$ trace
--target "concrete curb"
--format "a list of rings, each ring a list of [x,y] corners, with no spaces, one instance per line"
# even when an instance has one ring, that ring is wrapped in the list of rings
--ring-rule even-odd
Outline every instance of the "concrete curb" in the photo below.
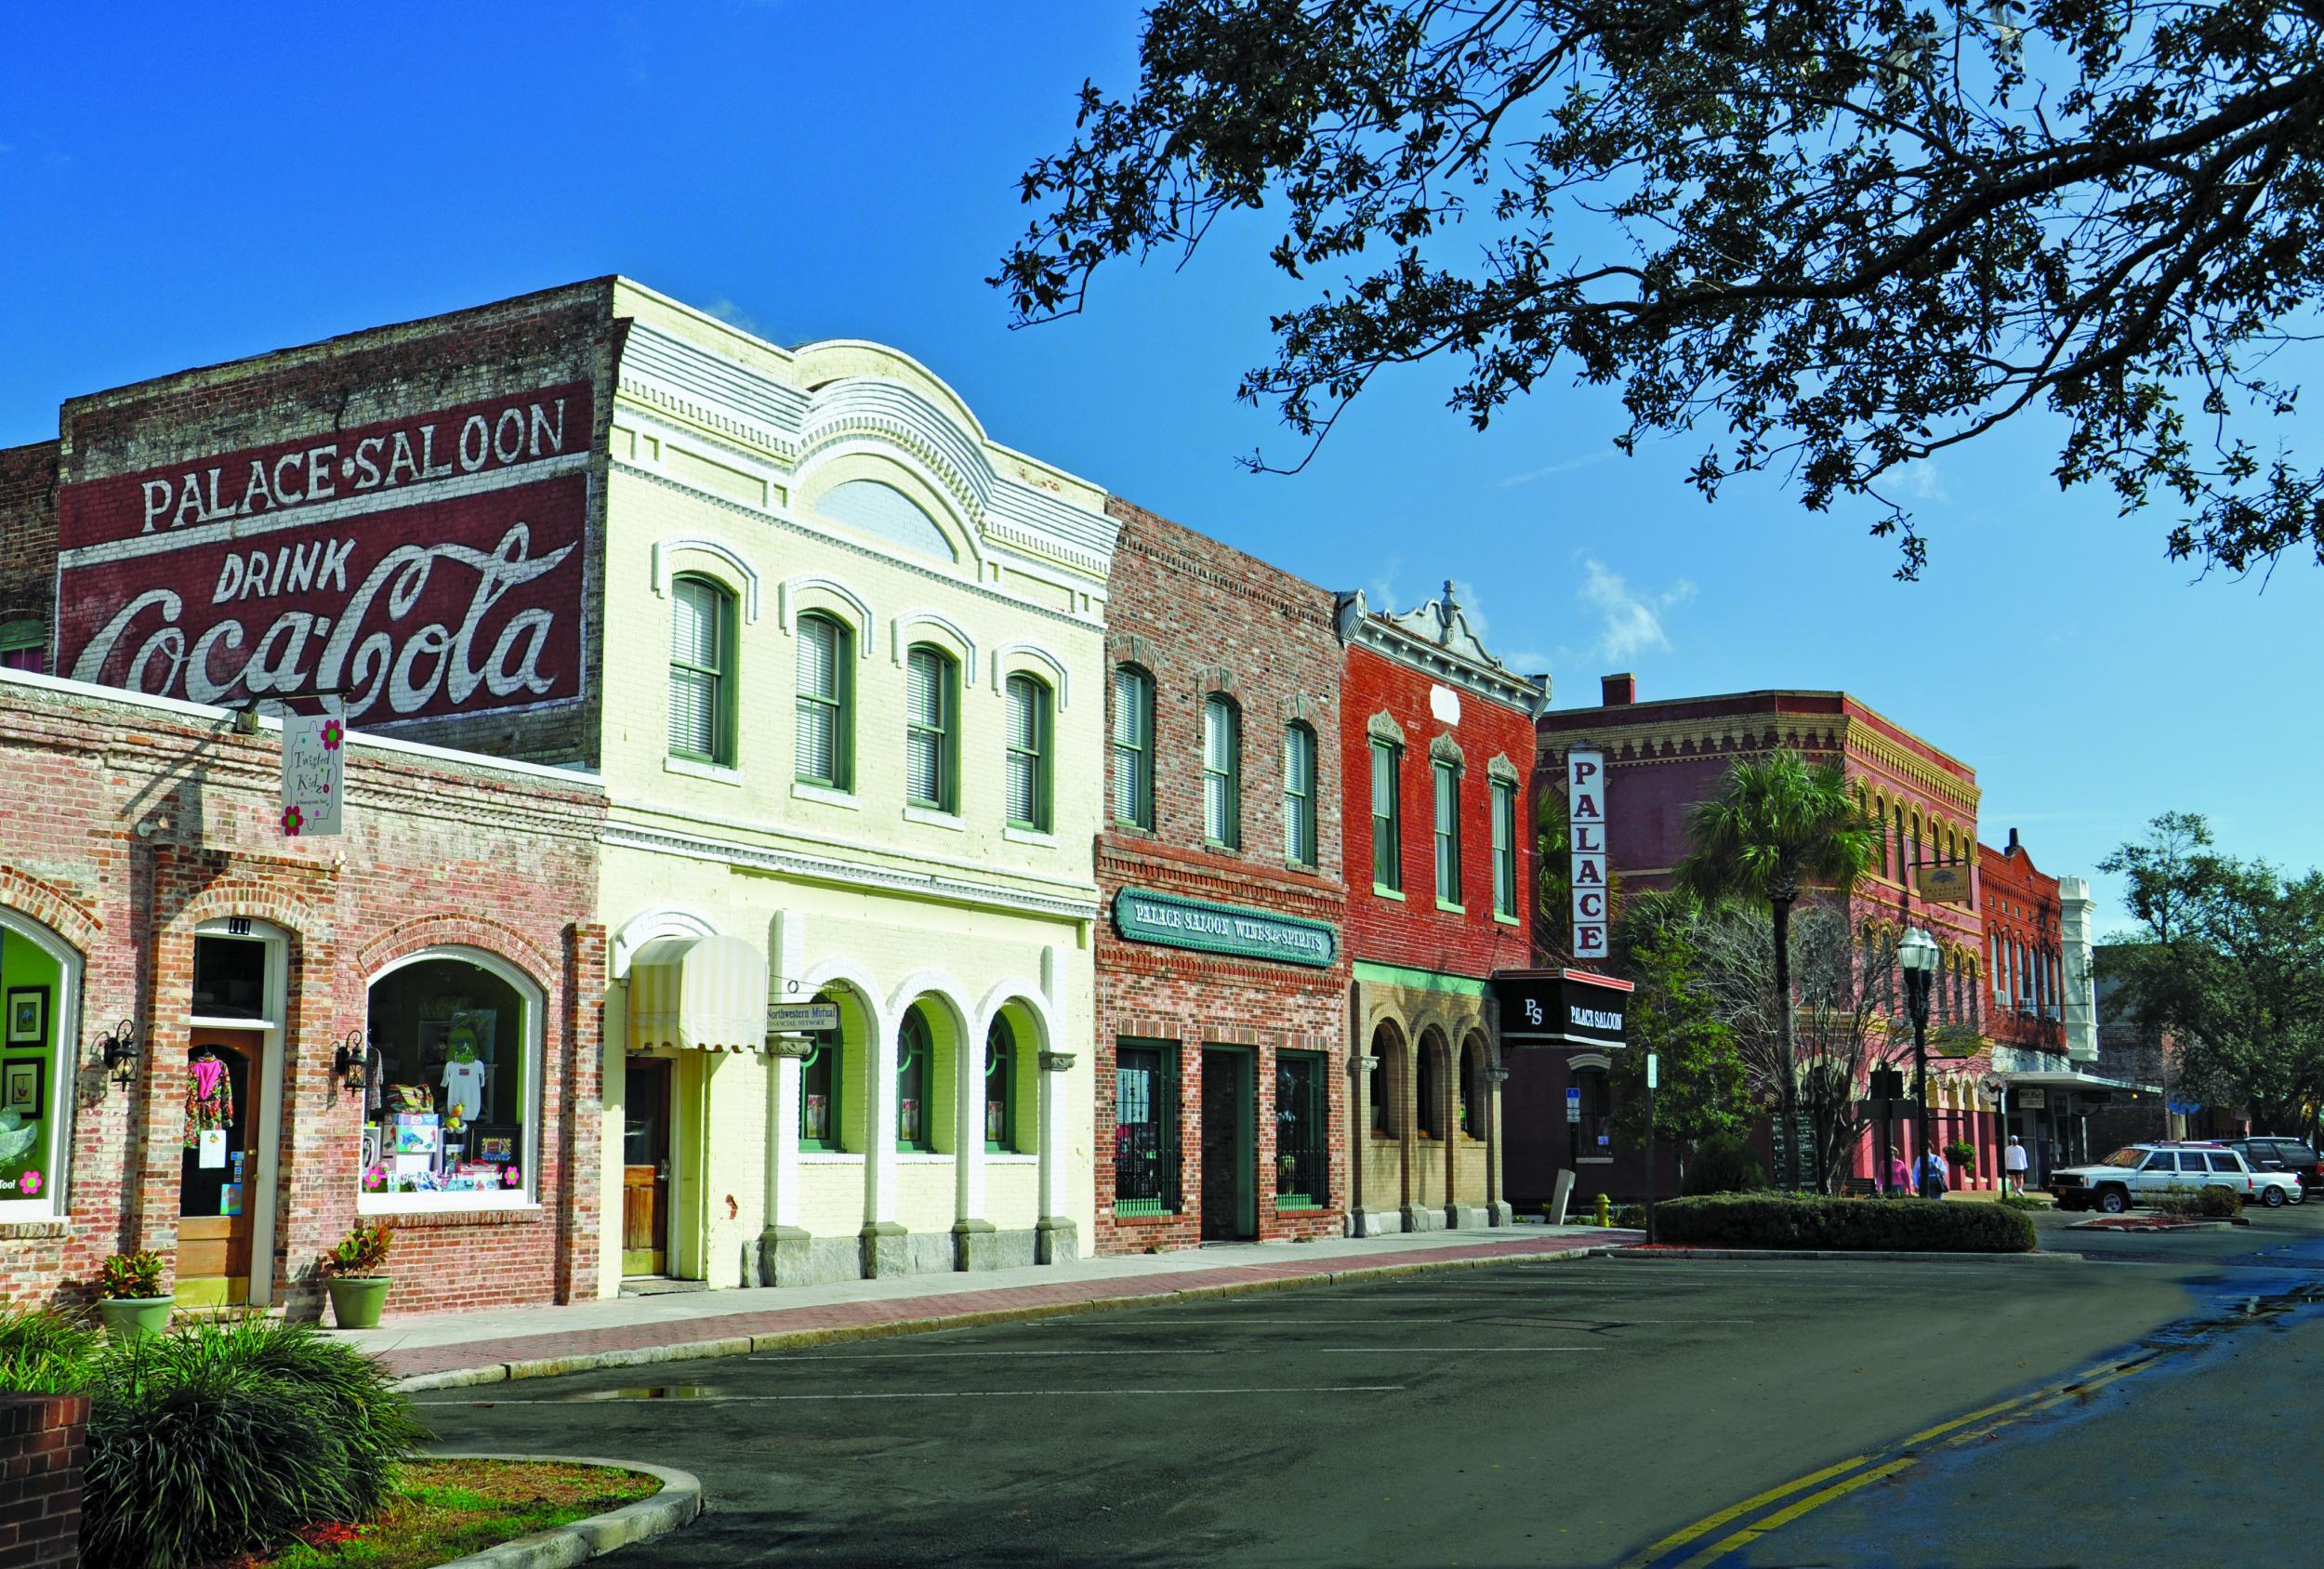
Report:
[[[1619,1247],[1604,1250],[1608,1257],[1626,1261],[1652,1262],[1666,1259],[1786,1259],[1932,1262],[1970,1260],[1997,1262],[2035,1261],[2086,1262],[2080,1253],[2041,1250],[2022,1253],[1977,1252],[1837,1250],[1694,1247],[1662,1246],[1649,1250],[1643,1247]]]
[[[676,1531],[699,1516],[703,1509],[702,1485],[690,1472],[637,1461],[560,1456],[515,1456],[429,1452],[429,1458],[531,1461],[606,1467],[655,1476],[664,1483],[659,1493],[613,1510],[528,1536],[446,1562],[438,1569],[561,1569],[638,1541]]]
[[[1561,1261],[1608,1255],[1612,1246],[1596,1246],[1413,1263],[1385,1263],[1304,1275],[1266,1277],[1211,1286],[1155,1291],[883,1322],[729,1337],[518,1361],[416,1375],[395,1381],[391,1387],[411,1393],[609,1368],[730,1356],[919,1334],[938,1330],[1078,1315],[1122,1309],[1192,1302],[1256,1293],[1378,1281],[1459,1270],[1528,1262]]]
[[[2249,1220],[2219,1219],[2172,1221],[2167,1223],[2129,1226],[2109,1223],[2108,1218],[2100,1217],[2070,1223],[2064,1229],[2093,1229],[2122,1234],[2154,1233],[2186,1231],[2231,1231],[2237,1224],[2249,1224]]]

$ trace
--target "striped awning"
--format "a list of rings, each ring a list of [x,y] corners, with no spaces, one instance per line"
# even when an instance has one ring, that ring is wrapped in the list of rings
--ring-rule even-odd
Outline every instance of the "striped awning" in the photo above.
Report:
[[[759,1050],[765,1046],[768,987],[766,960],[757,948],[742,939],[726,936],[657,938],[642,946],[632,960],[628,989],[629,1046],[632,1050],[664,1047],[709,1050]]]

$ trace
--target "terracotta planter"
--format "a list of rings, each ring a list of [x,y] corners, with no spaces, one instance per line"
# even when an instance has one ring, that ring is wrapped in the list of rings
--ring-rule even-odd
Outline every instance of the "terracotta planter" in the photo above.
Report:
[[[390,1281],[387,1276],[333,1277],[326,1284],[337,1326],[342,1329],[367,1329],[378,1326]]]
[[[174,1295],[142,1299],[100,1299],[97,1305],[100,1320],[109,1338],[118,1341],[164,1333],[167,1327],[174,1303]]]

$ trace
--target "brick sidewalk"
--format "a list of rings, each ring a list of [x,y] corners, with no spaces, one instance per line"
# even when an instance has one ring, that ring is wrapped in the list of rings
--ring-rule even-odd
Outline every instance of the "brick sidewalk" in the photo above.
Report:
[[[361,1336],[405,1385],[412,1389],[497,1381],[604,1366],[746,1352],[772,1346],[873,1337],[1002,1320],[1076,1312],[1194,1295],[1221,1295],[1540,1257],[1576,1257],[1596,1248],[1634,1243],[1639,1234],[1619,1230],[1561,1233],[1461,1245],[1287,1258],[1283,1259],[980,1289],[945,1289],[952,1276],[925,1277],[933,1288],[912,1294],[665,1319],[650,1319],[472,1339],[397,1345],[394,1325]],[[572,1309],[524,1310],[525,1318],[548,1320]]]

